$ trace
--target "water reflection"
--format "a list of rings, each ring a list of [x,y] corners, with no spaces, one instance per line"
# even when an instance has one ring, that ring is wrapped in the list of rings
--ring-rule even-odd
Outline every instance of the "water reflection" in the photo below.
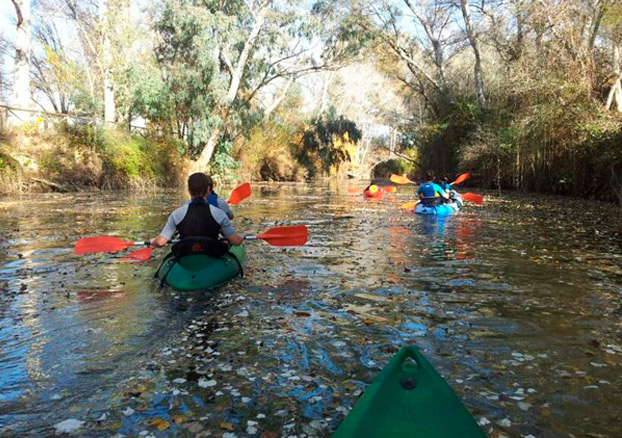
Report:
[[[392,354],[403,344],[417,344],[462,397],[489,433],[511,436],[619,435],[622,398],[620,330],[620,229],[616,221],[596,204],[579,208],[566,200],[491,199],[484,208],[464,208],[457,216],[421,217],[397,208],[412,198],[405,188],[374,203],[348,192],[342,183],[312,184],[275,184],[254,186],[254,195],[236,208],[236,229],[253,234],[275,225],[303,223],[310,225],[310,243],[300,248],[275,248],[261,242],[249,243],[246,276],[210,294],[182,294],[158,287],[151,277],[165,250],[148,263],[120,263],[123,254],[73,256],[71,248],[80,236],[112,234],[139,240],[159,232],[169,212],[185,199],[183,191],[137,194],[117,193],[34,196],[38,209],[14,200],[0,202],[0,417],[0,435],[43,436],[55,434],[54,425],[69,418],[85,421],[79,436],[125,435],[182,436],[245,434],[329,436]]]

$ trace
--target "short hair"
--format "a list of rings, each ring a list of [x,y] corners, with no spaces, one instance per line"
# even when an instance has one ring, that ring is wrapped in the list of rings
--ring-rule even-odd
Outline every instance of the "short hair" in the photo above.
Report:
[[[191,175],[188,179],[188,191],[192,197],[205,196],[207,193],[208,189],[213,188],[213,182],[212,178],[204,173],[199,172]]]
[[[434,180],[435,177],[433,172],[432,171],[428,171],[426,176],[426,180],[430,181],[433,180]]]

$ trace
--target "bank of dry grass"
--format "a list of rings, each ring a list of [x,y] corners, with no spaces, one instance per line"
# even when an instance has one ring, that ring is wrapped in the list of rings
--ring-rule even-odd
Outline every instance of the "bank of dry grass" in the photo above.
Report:
[[[182,183],[187,173],[188,163],[183,157],[183,148],[176,140],[159,137],[143,137],[120,130],[88,126],[69,126],[61,123],[53,129],[43,132],[36,132],[25,126],[4,134],[0,139],[0,193],[7,194],[54,190],[67,191],[93,188],[104,189],[126,189],[141,190],[156,187],[174,187]]]

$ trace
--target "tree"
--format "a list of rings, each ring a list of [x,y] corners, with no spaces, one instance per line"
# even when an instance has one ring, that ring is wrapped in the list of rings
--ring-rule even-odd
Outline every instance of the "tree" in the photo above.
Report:
[[[610,44],[610,60],[611,72],[608,76],[610,86],[605,105],[608,110],[612,108],[615,102],[615,107],[618,112],[622,112],[622,4],[611,1],[605,5],[604,20],[605,35],[607,36]]]
[[[475,86],[478,105],[483,110],[486,106],[486,98],[485,93],[481,58],[482,58],[479,39],[472,17],[469,0],[460,0],[460,6],[464,20],[467,37],[475,57],[474,70]]]
[[[111,51],[110,33],[114,31],[108,24],[107,14],[108,0],[99,0],[99,6],[98,10],[99,20],[99,24],[101,31],[101,39],[102,53],[100,62],[102,63],[103,77],[104,114],[104,119],[106,123],[114,123],[116,119],[114,84],[111,69],[112,58]]]
[[[36,22],[34,28],[35,41],[41,45],[40,53],[33,56],[32,63],[34,68],[32,76],[34,88],[42,93],[49,101],[56,112],[65,114],[69,112],[80,76],[80,71],[68,57],[61,37],[55,23],[51,20],[42,19]]]
[[[458,34],[452,9],[446,0],[404,0],[400,2],[386,0],[379,4],[375,1],[360,0],[356,5],[357,25],[376,36],[376,40],[395,54],[403,63],[405,71],[397,71],[397,77],[415,94],[421,96],[427,110],[436,116],[441,116],[454,102],[447,82],[446,71],[449,60],[459,52],[462,36]]]
[[[362,132],[361,139],[351,144],[350,160],[353,166],[353,173],[360,174],[368,172],[372,165],[379,160],[378,153],[380,150],[384,158],[396,149],[391,147],[396,134],[396,129],[406,111],[399,89],[401,84],[395,78],[384,73],[378,68],[381,63],[386,66],[388,58],[369,50],[365,55],[365,59],[343,68],[335,72],[336,78],[333,82],[328,93],[328,104],[334,107],[337,113],[354,122]]]
[[[161,40],[156,52],[158,63],[165,74],[162,79],[171,96],[167,104],[180,136],[187,138],[196,155],[196,168],[205,170],[216,152],[220,141],[225,138],[233,139],[260,117],[256,98],[265,87],[281,79],[285,87],[292,80],[306,74],[332,68],[348,58],[360,42],[357,35],[349,33],[347,20],[336,20],[337,15],[342,18],[347,11],[336,4],[318,2],[306,10],[297,1],[278,2],[274,0],[258,0],[246,2],[235,0],[224,2],[209,1],[199,2],[162,0],[157,11],[155,27]]]
[[[299,143],[294,146],[296,150],[295,158],[307,168],[309,176],[315,176],[318,170],[327,176],[333,166],[338,167],[344,161],[352,159],[345,146],[346,143],[357,143],[363,135],[355,123],[336,113],[335,109],[331,107],[328,111],[313,119],[303,134]]]
[[[0,101],[4,101],[5,84],[3,67],[2,65],[2,61],[6,55],[8,51],[8,47],[9,45],[5,36],[0,31]]]
[[[11,0],[15,8],[17,19],[17,25],[15,41],[15,72],[13,86],[13,97],[12,102],[13,106],[22,109],[28,109],[31,103],[30,82],[30,47],[31,43],[30,30],[30,0]]]

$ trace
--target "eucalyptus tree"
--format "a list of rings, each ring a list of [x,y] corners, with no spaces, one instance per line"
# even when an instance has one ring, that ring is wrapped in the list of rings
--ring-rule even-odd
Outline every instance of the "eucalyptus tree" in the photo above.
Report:
[[[264,88],[279,81],[285,86],[294,79],[306,74],[336,67],[342,63],[355,51],[359,38],[348,30],[348,8],[336,3],[301,4],[295,1],[258,0],[246,1],[237,0],[219,1],[160,0],[155,9],[155,29],[160,40],[155,53],[161,76],[162,95],[166,97],[161,114],[173,121],[178,135],[188,141],[194,153],[197,169],[206,169],[220,146],[228,144],[247,127],[261,119],[261,112],[256,100]]]
[[[30,82],[30,70],[31,40],[30,29],[31,9],[30,0],[11,0],[14,6],[17,18],[15,42],[15,47],[13,91],[12,106],[22,109],[27,109],[30,105],[31,101]]]
[[[603,32],[609,46],[608,50],[610,54],[609,59],[610,71],[607,76],[609,88],[605,105],[607,109],[611,109],[615,104],[615,108],[618,112],[622,112],[622,3],[611,1],[606,4],[603,19]]]

